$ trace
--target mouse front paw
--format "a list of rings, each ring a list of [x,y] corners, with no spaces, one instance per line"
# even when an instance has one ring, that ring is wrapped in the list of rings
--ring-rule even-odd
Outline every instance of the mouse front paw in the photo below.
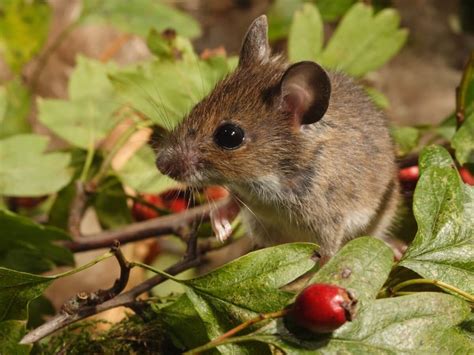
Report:
[[[220,242],[224,242],[231,236],[233,231],[231,223],[235,218],[239,212],[239,206],[235,201],[231,200],[228,203],[218,208],[211,211],[210,216],[210,220],[213,231],[216,237]]]

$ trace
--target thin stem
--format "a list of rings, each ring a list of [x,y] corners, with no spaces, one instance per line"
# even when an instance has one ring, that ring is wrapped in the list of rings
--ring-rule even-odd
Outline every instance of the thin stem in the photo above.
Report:
[[[467,299],[471,302],[474,302],[474,296],[456,287],[438,280],[430,279],[413,279],[402,282],[395,286],[390,289],[392,294],[398,293],[399,290],[409,286],[420,284],[428,284],[440,287],[455,293]]]
[[[279,318],[283,317],[288,314],[289,310],[288,309],[284,309],[278,311],[264,314],[260,314],[260,315],[254,318],[248,320],[242,323],[223,334],[213,340],[202,346],[195,348],[184,353],[183,355],[199,354],[203,351],[213,348],[228,342],[229,338],[252,325],[260,322],[265,320]]]
[[[53,279],[57,279],[75,274],[89,268],[94,265],[115,255],[115,253],[111,251],[108,252],[89,262],[81,266],[56,275],[50,276]]]
[[[160,275],[164,277],[172,280],[179,283],[184,283],[184,280],[181,280],[166,272],[155,268],[149,265],[139,262],[131,262],[130,264],[132,267],[137,266],[145,269]]]
[[[95,154],[95,150],[94,143],[91,141],[89,144],[87,151],[86,159],[80,176],[80,180],[84,183],[86,182],[93,160]]]
[[[474,51],[472,51],[464,69],[463,74],[460,85],[456,89],[456,117],[457,127],[459,128],[463,122],[465,117],[466,94],[471,77],[474,75]]]

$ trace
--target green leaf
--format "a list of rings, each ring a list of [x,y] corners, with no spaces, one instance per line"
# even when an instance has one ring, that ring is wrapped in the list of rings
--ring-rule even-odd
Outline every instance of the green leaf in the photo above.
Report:
[[[454,163],[452,157],[446,149],[441,146],[437,145],[431,145],[424,148],[421,153],[419,159],[419,163],[418,163],[421,173],[422,173],[429,168],[434,167],[448,167],[446,168],[454,167]]]
[[[30,109],[31,101],[31,97],[27,88],[22,85],[19,79],[15,79],[6,83],[6,85],[0,88],[0,138],[4,138],[13,135],[23,133],[27,133],[31,131],[31,127],[27,120]]]
[[[27,316],[27,308],[30,301],[40,296],[46,288],[50,285],[54,278],[50,277],[45,277],[7,269],[0,266],[0,322],[15,320],[25,320]]]
[[[221,267],[206,275],[183,282],[189,287],[204,297],[225,302],[253,312],[271,312],[282,308],[293,295],[277,290],[311,269],[315,264],[313,257],[317,247],[310,243],[292,243],[263,249],[250,253]]]
[[[391,134],[393,138],[397,145],[397,154],[400,156],[404,156],[408,154],[414,150],[418,145],[420,137],[420,131],[413,127],[391,126]]]
[[[344,17],[339,25],[319,59],[322,64],[328,68],[340,70],[354,76],[361,76],[380,67],[398,52],[405,42],[407,35],[407,31],[403,29],[398,28],[400,19],[398,13],[392,9],[385,9],[374,15],[372,7],[359,3],[354,5]]]
[[[45,42],[48,34],[51,15],[51,9],[45,1],[37,0],[29,1],[19,0],[2,1],[0,8],[0,54],[2,54],[6,62],[15,73],[21,72],[22,68],[41,48]]]
[[[158,311],[158,315],[164,322],[166,331],[170,334],[172,340],[175,345],[182,350],[196,347],[205,343],[209,340],[204,324],[187,295],[183,295],[170,305],[163,308]]]
[[[37,272],[41,272],[49,270],[57,265],[74,265],[74,260],[70,251],[54,243],[59,240],[67,240],[71,238],[65,233],[57,228],[44,226],[36,223],[27,218],[5,210],[0,210],[0,223],[2,234],[0,241],[0,265],[24,271]]]
[[[288,39],[288,54],[290,62],[295,62],[307,60],[315,61],[322,49],[324,37],[322,20],[318,10],[313,4],[304,4],[301,10],[296,11],[293,18]]]
[[[316,336],[300,338],[289,332],[283,325],[281,320],[273,322],[251,335],[236,338],[242,340],[258,340],[272,344],[289,354],[317,354],[348,353],[379,354],[420,353],[471,353],[474,349],[473,343],[459,332],[455,326],[463,321],[470,313],[469,305],[456,297],[439,293],[419,293],[414,295],[377,300],[365,306],[352,322],[348,322],[329,336]]]
[[[26,333],[25,321],[15,321],[6,321],[0,322],[0,354],[6,354],[25,355],[29,354],[32,347],[31,345],[19,345],[20,341]]]
[[[144,146],[139,150],[137,151],[117,173],[118,177],[122,183],[141,193],[151,193],[158,194],[178,186],[178,183],[164,175],[161,174],[157,169],[155,163],[155,155],[152,149],[148,146]]]
[[[43,99],[38,99],[39,120],[56,134],[73,145],[87,150],[90,146],[94,146],[105,137],[118,122],[120,118],[119,114],[114,114],[120,105],[119,99],[115,94],[115,89],[109,81],[108,75],[113,73],[115,69],[114,64],[106,64],[90,59],[79,57],[77,66],[72,74],[69,84],[69,95],[71,100]]]
[[[424,162],[423,169],[414,194],[413,210],[418,226],[418,231],[414,240],[404,255],[399,265],[406,267],[426,278],[439,280],[454,286],[472,294],[474,289],[474,188],[464,185],[460,179],[455,169],[447,165],[447,152],[442,148],[429,147],[422,152],[419,162]],[[438,154],[434,154],[437,149]]]
[[[132,223],[132,217],[127,204],[127,198],[122,185],[116,176],[108,176],[101,184],[98,188],[98,195],[93,200],[93,205],[100,223],[103,227],[108,229],[123,226]]]
[[[135,109],[150,119],[155,123],[169,130],[176,126],[191,109],[196,104],[210,92],[218,80],[222,79],[231,69],[227,59],[223,57],[214,57],[208,60],[164,61],[155,61],[139,67],[112,75],[111,79],[120,95]]]
[[[375,104],[376,105],[380,108],[384,110],[389,108],[390,106],[390,102],[388,98],[380,91],[372,87],[366,86],[364,88],[367,94]]]
[[[197,37],[201,34],[199,23],[190,16],[167,5],[163,1],[157,0],[137,0],[131,1],[111,0],[107,1],[97,0],[83,0],[83,11],[81,17],[81,22],[85,24],[102,24],[111,25],[123,31],[139,35],[145,37],[151,28],[156,28],[159,32],[169,28],[175,29],[181,35],[192,38]]]
[[[281,39],[287,36],[289,31],[294,12],[306,1],[304,0],[275,0],[272,5],[268,12],[268,18],[269,24],[268,35],[270,40],[276,40]]]
[[[465,120],[457,131],[454,135],[452,139],[451,144],[455,151],[456,158],[461,165],[468,163],[474,163],[474,112],[472,112]]]
[[[334,21],[336,20],[346,13],[357,0],[316,0],[316,5],[317,5],[322,16],[325,21]]]
[[[389,247],[383,242],[377,239],[370,237],[363,237],[352,240],[348,243],[315,274],[310,283],[328,283],[338,285],[349,290],[354,294],[358,301],[363,303],[375,298],[387,278],[393,263],[393,253]]]
[[[66,153],[50,153],[44,154],[48,141],[47,137],[31,134],[32,135],[25,134],[23,135],[17,135],[0,140],[0,187],[0,195],[19,196],[41,196],[53,193],[59,190],[68,184],[72,176],[72,172],[68,167],[70,159],[70,155]]]

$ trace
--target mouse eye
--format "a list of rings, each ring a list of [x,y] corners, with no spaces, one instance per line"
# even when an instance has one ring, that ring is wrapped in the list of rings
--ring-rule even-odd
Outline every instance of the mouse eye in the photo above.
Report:
[[[230,123],[226,123],[221,126],[215,131],[214,136],[214,140],[217,145],[225,149],[231,150],[239,147],[243,143],[244,139],[244,131],[238,126]]]

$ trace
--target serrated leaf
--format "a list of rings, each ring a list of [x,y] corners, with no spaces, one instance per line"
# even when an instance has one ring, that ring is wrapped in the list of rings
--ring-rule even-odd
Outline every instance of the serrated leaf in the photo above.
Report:
[[[465,120],[456,132],[452,138],[451,144],[455,151],[456,158],[458,162],[462,165],[466,163],[474,163],[474,112],[472,112]]]
[[[208,274],[185,282],[185,284],[196,292],[207,297],[214,298],[235,305],[253,312],[269,312],[281,309],[292,296],[291,294],[278,290],[278,288],[284,286],[315,266],[313,256],[317,249],[316,245],[309,243],[292,243],[256,251],[239,258]]]
[[[322,16],[325,21],[332,21],[336,20],[345,14],[357,0],[316,0],[316,5],[317,5]]]
[[[112,81],[120,95],[135,109],[157,124],[168,129],[175,127],[190,110],[196,104],[206,95],[210,92],[218,80],[222,79],[231,69],[225,57],[214,57],[208,60],[170,61],[156,61],[136,68],[132,71],[123,71],[111,76]]]
[[[417,147],[420,137],[420,131],[413,127],[403,126],[392,126],[391,129],[391,134],[394,140],[397,145],[397,151],[398,155],[402,156],[406,155],[411,152]]]
[[[25,335],[26,331],[25,321],[4,321],[0,323],[0,354],[6,354],[25,355],[29,354],[32,347],[32,345],[20,345],[19,343],[23,336]]]
[[[287,354],[324,354],[331,353],[397,354],[410,352],[425,353],[470,353],[474,350],[473,343],[457,331],[455,326],[460,323],[468,316],[470,311],[468,304],[456,297],[439,293],[419,293],[414,295],[387,299],[377,300],[365,306],[352,322],[348,322],[329,336],[325,335],[300,338],[289,332],[280,320],[276,321],[248,336],[239,337],[235,340],[257,340],[270,343],[283,350]]]
[[[50,277],[45,277],[7,269],[0,266],[0,322],[12,320],[24,320],[27,316],[27,306],[30,301],[40,296],[46,288],[50,285],[54,278]]]
[[[72,176],[72,172],[68,167],[70,160],[70,155],[66,153],[44,153],[48,142],[47,137],[31,134],[26,134],[22,135],[17,135],[0,140],[0,195],[17,196],[42,196],[56,192],[69,183]]]
[[[295,12],[291,26],[288,39],[288,57],[291,62],[295,62],[307,60],[315,61],[322,49],[324,37],[323,28],[323,23],[318,8],[311,4],[305,3],[301,9]]]
[[[37,0],[30,1],[20,0],[1,1],[0,10],[0,52],[3,56],[6,62],[14,72],[19,73],[24,65],[39,51],[45,42],[48,34],[51,14],[51,9],[45,1]]]
[[[281,39],[287,36],[290,27],[294,12],[306,1],[304,0],[275,0],[272,4],[268,12],[268,20],[269,24],[268,35],[270,40],[276,40]]]
[[[31,128],[27,118],[30,110],[31,100],[30,94],[27,88],[22,85],[19,79],[15,79],[6,83],[6,85],[0,88],[0,138],[3,138],[17,134],[30,132]]]
[[[97,145],[112,129],[122,117],[114,112],[120,107],[120,100],[115,94],[115,90],[107,77],[114,72],[115,66],[111,64],[105,64],[94,60],[79,57],[78,64],[71,76],[71,80],[69,84],[69,95],[71,100],[43,99],[38,99],[39,120],[57,135],[73,145],[87,150],[92,146]]]
[[[149,146],[144,146],[137,151],[117,173],[118,176],[122,183],[141,193],[151,193],[158,194],[162,192],[178,186],[178,183],[164,175],[161,174],[157,169],[155,163],[155,155]]]
[[[418,226],[418,231],[414,240],[400,261],[400,265],[410,269],[424,277],[439,280],[459,288],[470,293],[474,293],[474,189],[462,183],[455,169],[450,166],[448,159],[449,154],[442,148],[430,147],[422,151],[420,159],[423,164],[423,169],[414,194],[413,210]]]
[[[351,241],[347,244],[317,272],[311,280],[311,283],[328,283],[338,285],[347,289],[354,293],[356,299],[362,303],[375,298],[387,278],[393,263],[393,253],[388,246],[380,240],[370,237],[362,237]]]
[[[2,232],[0,239],[0,265],[22,271],[37,272],[42,272],[47,271],[57,265],[73,265],[74,261],[72,253],[68,250],[53,243],[59,240],[67,240],[71,238],[65,233],[57,228],[44,226],[36,223],[27,218],[5,210],[0,210],[0,228]]]
[[[151,28],[155,28],[159,31],[171,28],[176,30],[181,35],[193,38],[199,36],[201,32],[198,22],[190,16],[167,5],[163,1],[157,0],[136,0],[132,1],[110,0],[106,1],[98,0],[83,0],[83,10],[80,21],[85,24],[108,24],[124,31],[145,37]]]
[[[353,6],[346,14],[343,18],[319,59],[321,63],[326,67],[343,71],[354,76],[361,76],[380,67],[398,52],[405,42],[407,37],[407,31],[403,29],[398,28],[400,19],[398,13],[392,9],[385,9],[374,15],[373,10],[370,6],[359,3]]]

